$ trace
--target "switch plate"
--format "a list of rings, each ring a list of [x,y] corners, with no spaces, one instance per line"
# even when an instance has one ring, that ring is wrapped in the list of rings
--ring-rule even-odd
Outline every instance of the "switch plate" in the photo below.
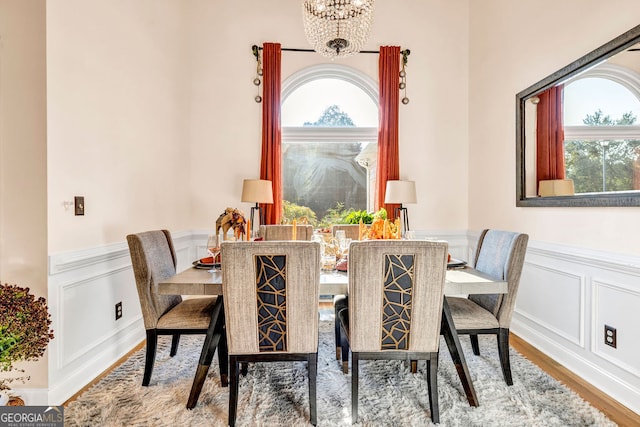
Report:
[[[121,318],[122,316],[122,302],[119,302],[115,304],[115,320],[117,320]]]
[[[85,207],[84,196],[76,196],[74,197],[74,201],[75,215],[78,216],[83,216],[85,211]]]
[[[606,325],[604,325],[604,343],[614,348],[617,348],[617,335],[616,328]]]

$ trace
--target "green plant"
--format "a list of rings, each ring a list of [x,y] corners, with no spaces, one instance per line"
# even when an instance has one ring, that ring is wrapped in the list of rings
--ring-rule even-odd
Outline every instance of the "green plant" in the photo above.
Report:
[[[31,377],[22,375],[24,369],[16,368],[13,363],[21,361],[33,361],[39,359],[44,353],[50,340],[54,338],[53,330],[49,328],[51,320],[45,298],[41,297],[37,298],[29,292],[29,288],[23,288],[16,285],[0,284],[0,372],[20,372],[21,374],[0,378],[0,390],[9,389],[9,384],[14,381],[26,382]]]
[[[283,200],[283,214],[281,219],[281,223],[292,223],[294,218],[298,223],[302,223],[306,221],[309,225],[316,226],[317,224],[317,220],[316,213],[308,207],[298,205],[289,201]]]

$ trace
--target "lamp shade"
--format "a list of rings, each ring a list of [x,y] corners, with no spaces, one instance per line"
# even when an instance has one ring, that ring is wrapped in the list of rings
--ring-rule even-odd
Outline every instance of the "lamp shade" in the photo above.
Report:
[[[241,199],[241,202],[260,203],[273,203],[273,197],[272,182],[268,180],[250,179],[245,179],[243,182],[243,187]]]
[[[411,203],[417,203],[415,181],[389,180],[386,185],[385,198],[385,204],[394,204],[398,203],[402,204]]]

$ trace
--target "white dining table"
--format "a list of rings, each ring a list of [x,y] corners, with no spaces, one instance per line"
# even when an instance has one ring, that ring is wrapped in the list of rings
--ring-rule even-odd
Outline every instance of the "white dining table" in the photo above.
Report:
[[[215,295],[223,297],[222,280],[222,272],[192,267],[185,270],[158,283],[158,290],[159,294],[184,295]],[[444,295],[487,294],[508,293],[508,282],[504,280],[496,280],[481,272],[469,267],[447,270]],[[476,394],[446,298],[444,298],[441,332],[444,338],[457,371],[470,406],[480,406]],[[348,294],[348,273],[335,271],[322,271],[320,275],[319,295],[343,295]]]

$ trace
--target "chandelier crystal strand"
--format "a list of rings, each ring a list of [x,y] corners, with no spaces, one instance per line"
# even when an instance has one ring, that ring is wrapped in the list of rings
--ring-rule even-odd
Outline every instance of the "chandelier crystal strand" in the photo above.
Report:
[[[373,18],[373,12],[375,0],[305,0],[302,5],[305,34],[308,41],[315,51],[324,56],[331,58],[351,56],[361,51],[369,36]]]

